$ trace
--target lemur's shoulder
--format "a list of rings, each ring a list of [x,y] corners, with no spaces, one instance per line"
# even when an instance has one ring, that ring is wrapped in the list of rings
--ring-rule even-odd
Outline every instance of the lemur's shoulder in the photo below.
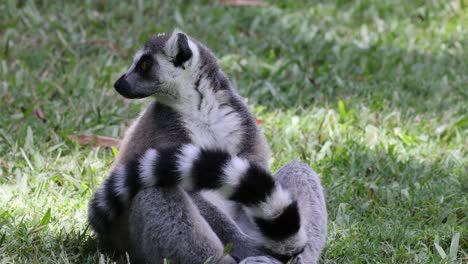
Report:
[[[270,147],[264,134],[261,128],[257,124],[256,120],[254,116],[251,112],[246,105],[244,98],[235,93],[234,92],[230,99],[230,101],[232,106],[238,113],[241,117],[246,136],[242,142],[241,141],[243,151],[238,155],[244,156],[250,160],[267,169],[269,168]]]
[[[160,103],[153,101],[143,110],[126,131],[124,137],[121,142],[119,148],[119,153],[113,165],[126,163],[145,151],[150,148],[156,148],[161,149],[172,148],[190,142],[187,132],[182,125],[181,116],[172,108]]]

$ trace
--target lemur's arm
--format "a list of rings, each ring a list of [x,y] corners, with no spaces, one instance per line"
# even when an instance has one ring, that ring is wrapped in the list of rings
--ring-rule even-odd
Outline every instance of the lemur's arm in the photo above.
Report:
[[[95,195],[91,203],[90,221],[96,231],[105,227],[128,206],[131,199],[142,188],[157,186],[180,186],[187,190],[217,190],[228,199],[240,203],[246,207],[253,217],[263,236],[266,247],[270,248],[273,252],[292,255],[303,249],[307,239],[301,223],[297,202],[277,183],[269,172],[245,159],[231,155],[221,150],[208,150],[189,144],[177,149],[163,150],[149,149],[138,159],[123,165],[118,165]]]

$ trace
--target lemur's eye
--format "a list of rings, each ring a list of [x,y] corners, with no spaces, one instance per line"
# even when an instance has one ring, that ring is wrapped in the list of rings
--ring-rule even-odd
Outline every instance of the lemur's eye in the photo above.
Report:
[[[144,71],[146,71],[149,67],[149,66],[148,62],[144,61],[140,64],[140,69]]]
[[[153,60],[151,56],[146,54],[141,57],[137,65],[137,69],[142,72],[146,72],[152,67],[153,61]]]

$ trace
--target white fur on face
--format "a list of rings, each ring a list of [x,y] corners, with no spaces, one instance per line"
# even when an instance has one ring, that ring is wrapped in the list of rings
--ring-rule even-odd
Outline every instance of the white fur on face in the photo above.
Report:
[[[144,54],[144,51],[143,50],[139,50],[134,56],[132,64],[128,70],[126,71],[129,72],[130,72],[134,70],[136,66],[136,65],[141,58]]]
[[[156,54],[155,57],[159,65],[158,77],[168,88],[175,89],[174,94],[179,94],[181,89],[187,89],[187,83],[192,84],[195,80],[200,56],[198,46],[192,41],[188,35],[181,31],[176,29],[166,43],[164,49],[164,54]],[[187,38],[189,46],[192,52],[192,57],[188,61],[184,62],[183,67],[175,67],[172,61],[177,55],[178,51],[178,46],[177,42],[179,37],[178,33],[184,34]]]
[[[177,80],[179,76],[183,74],[183,70],[182,68],[178,68],[174,66],[173,62],[168,60],[168,57],[162,54],[157,54],[155,57],[159,66],[158,73],[158,77],[164,84],[172,89],[178,89]]]

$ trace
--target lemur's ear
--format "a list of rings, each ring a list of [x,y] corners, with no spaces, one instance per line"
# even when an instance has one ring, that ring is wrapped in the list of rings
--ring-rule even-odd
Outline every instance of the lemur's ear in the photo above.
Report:
[[[170,38],[167,43],[166,47],[169,54],[171,56],[175,59],[173,59],[174,66],[179,67],[183,67],[183,64],[187,61],[192,57],[193,53],[189,45],[189,40],[186,34],[184,33],[175,31]]]

